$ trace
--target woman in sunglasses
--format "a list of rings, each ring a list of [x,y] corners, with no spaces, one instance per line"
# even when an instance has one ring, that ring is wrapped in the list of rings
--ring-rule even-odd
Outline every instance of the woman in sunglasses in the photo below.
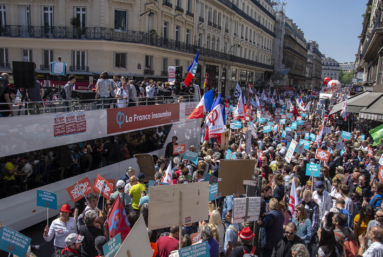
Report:
[[[303,204],[301,204],[295,207],[295,217],[293,222],[294,222],[297,227],[297,231],[296,235],[300,237],[306,244],[306,245],[310,242],[312,235],[312,227],[311,222],[308,216],[308,214]]]

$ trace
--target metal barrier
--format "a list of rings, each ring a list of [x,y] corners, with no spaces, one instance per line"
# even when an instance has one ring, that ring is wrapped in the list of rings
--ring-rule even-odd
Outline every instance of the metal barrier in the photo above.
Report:
[[[196,102],[200,100],[194,95],[175,95],[171,96],[138,97],[136,97],[127,104],[116,103],[119,98],[100,98],[92,100],[88,99],[84,100],[77,99],[67,100],[51,100],[41,101],[11,102],[13,110],[2,110],[1,105],[8,105],[11,103],[0,103],[0,112],[3,117],[26,115],[32,115],[48,113],[73,112],[80,111],[84,111],[100,109],[118,108],[138,106],[167,104],[185,102]],[[120,107],[117,105],[123,105]]]

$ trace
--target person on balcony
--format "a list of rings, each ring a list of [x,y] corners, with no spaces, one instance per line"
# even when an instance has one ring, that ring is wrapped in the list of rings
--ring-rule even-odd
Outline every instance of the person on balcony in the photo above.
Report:
[[[129,92],[127,86],[127,81],[125,77],[122,77],[121,80],[121,87],[117,89],[116,97],[117,99],[117,106],[118,108],[122,108],[127,106],[127,102],[129,101]]]

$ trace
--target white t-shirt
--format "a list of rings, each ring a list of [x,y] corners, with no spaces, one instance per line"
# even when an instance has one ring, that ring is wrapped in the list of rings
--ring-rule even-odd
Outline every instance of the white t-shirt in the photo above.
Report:
[[[121,108],[126,107],[127,103],[127,100],[123,98],[125,98],[125,97],[129,98],[129,94],[127,89],[122,87],[118,89],[117,90],[117,94],[120,98],[117,99],[117,107]]]
[[[379,242],[373,242],[366,250],[363,254],[363,257],[383,257],[383,244]]]
[[[321,217],[325,216],[327,212],[331,209],[332,205],[331,198],[330,194],[326,191],[323,191],[322,196],[320,196],[316,190],[313,194],[313,199],[319,206],[319,213],[320,217]]]
[[[340,192],[337,192],[335,188],[333,187],[332,187],[330,195],[332,197],[336,197],[334,198],[338,199],[342,198],[342,196]],[[335,206],[336,204],[336,200],[334,199],[332,199],[332,207],[337,207]]]
[[[51,224],[49,228],[48,234],[47,238],[43,235],[44,240],[48,242],[52,240],[53,237],[55,237],[54,242],[54,246],[61,248],[65,248],[65,239],[68,235],[72,233],[76,233],[76,223],[74,218],[69,216],[69,220],[66,224],[60,221],[59,218],[55,219]]]

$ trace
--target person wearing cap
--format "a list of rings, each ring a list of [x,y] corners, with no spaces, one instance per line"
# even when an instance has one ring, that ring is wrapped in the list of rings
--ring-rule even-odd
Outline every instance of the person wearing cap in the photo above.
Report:
[[[129,194],[132,199],[132,204],[133,210],[139,213],[139,203],[141,196],[141,192],[144,191],[146,192],[146,187],[145,189],[144,181],[145,177],[146,177],[144,173],[139,173],[137,177],[138,178],[138,182],[137,184],[132,186],[130,190]]]
[[[127,215],[129,214],[132,209],[132,200],[129,194],[124,193],[125,183],[123,180],[118,180],[116,184],[116,187],[117,191],[111,194],[110,197],[110,198],[115,200],[119,194],[121,201],[123,201],[124,207]]]
[[[61,256],[64,257],[77,257],[81,256],[79,253],[82,243],[84,236],[79,235],[75,233],[70,233],[72,234],[67,235],[65,239],[65,247],[61,252]]]
[[[236,248],[231,252],[230,257],[243,257],[245,253],[249,254],[250,253],[254,255],[256,250],[256,249],[252,244],[252,240],[255,236],[255,234],[251,231],[249,227],[244,227],[238,234],[238,236],[240,239],[241,246]]]
[[[272,256],[275,257],[292,257],[292,253],[291,249],[293,245],[300,244],[305,244],[303,240],[298,236],[296,235],[297,231],[297,227],[296,226],[293,222],[290,222],[286,224],[285,231],[283,236],[280,240],[275,248],[274,248]]]
[[[100,228],[96,227],[96,222],[97,214],[94,210],[90,210],[85,213],[84,217],[84,221],[85,225],[81,225],[79,229],[79,231],[80,235],[84,236],[85,240],[82,243],[81,252],[81,256],[84,257],[93,257],[97,255],[97,252],[95,248],[95,239],[99,236],[103,236],[103,232]],[[106,235],[108,229],[107,224],[104,228]]]
[[[119,179],[125,182],[125,184],[129,182],[130,177],[134,175],[135,173],[135,169],[133,167],[129,167],[126,171],[126,173]]]
[[[332,203],[330,194],[326,191],[324,190],[324,186],[322,181],[316,181],[314,185],[314,190],[315,190],[312,196],[313,200],[319,205],[319,213],[320,217],[322,217],[329,211],[332,206]]]
[[[51,241],[55,236],[54,243],[55,251],[64,249],[65,245],[65,240],[68,235],[72,233],[76,232],[76,222],[74,218],[69,216],[72,211],[68,204],[64,204],[59,211],[60,211],[59,218],[55,219],[51,224],[48,230],[48,226],[45,227],[43,237],[46,242]]]
[[[98,255],[95,257],[104,257],[104,254],[103,247],[107,242],[107,240],[105,236],[98,236],[97,238],[96,236],[95,243],[94,242]]]

